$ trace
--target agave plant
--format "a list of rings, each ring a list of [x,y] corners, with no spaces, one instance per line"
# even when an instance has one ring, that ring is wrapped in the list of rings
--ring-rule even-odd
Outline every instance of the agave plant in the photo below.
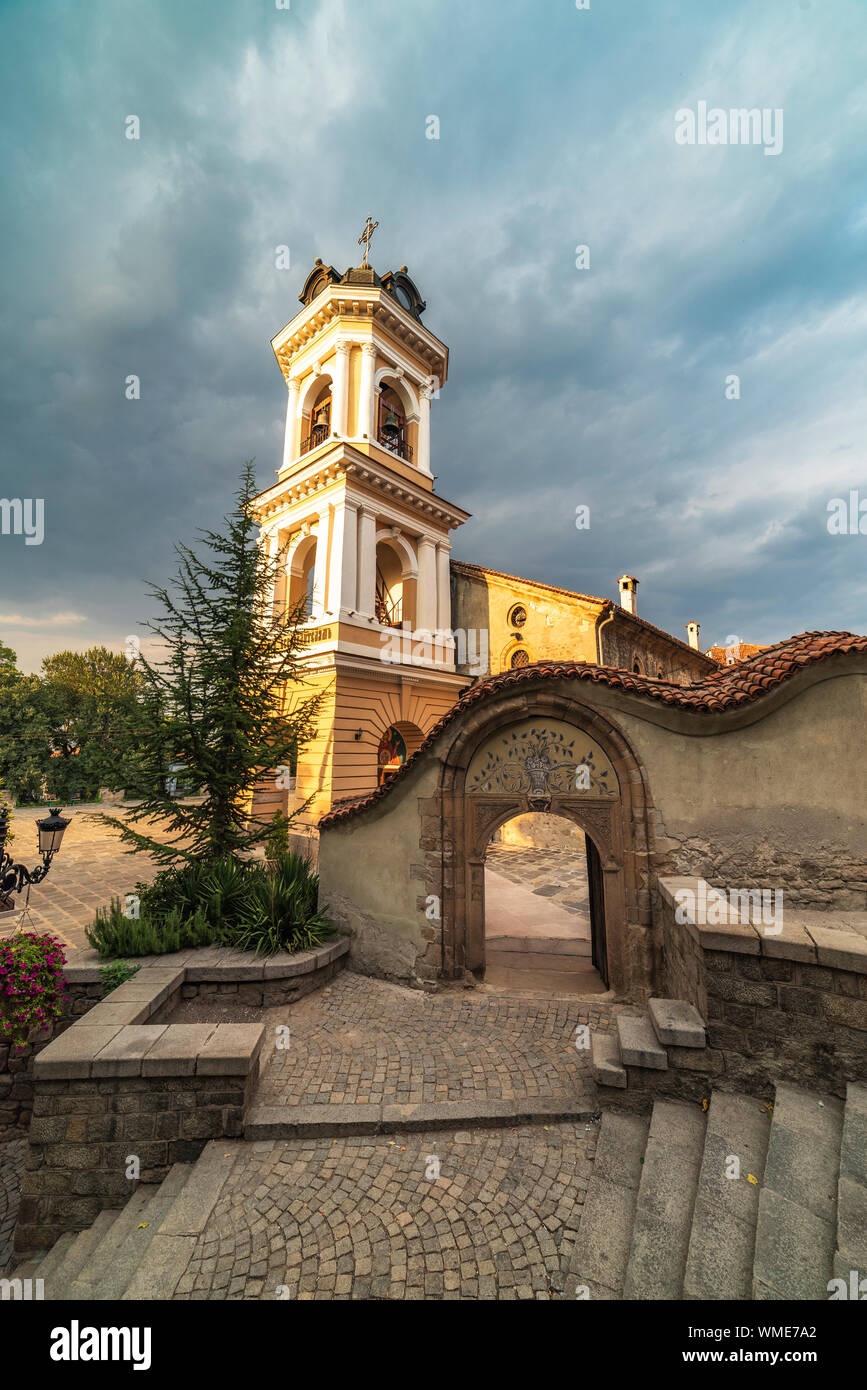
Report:
[[[247,893],[239,913],[237,926],[232,935],[232,943],[241,949],[253,950],[257,954],[273,954],[281,950],[298,951],[320,945],[334,934],[334,927],[318,907],[319,880],[303,857],[285,852],[274,863],[270,872],[250,876],[247,885]]]

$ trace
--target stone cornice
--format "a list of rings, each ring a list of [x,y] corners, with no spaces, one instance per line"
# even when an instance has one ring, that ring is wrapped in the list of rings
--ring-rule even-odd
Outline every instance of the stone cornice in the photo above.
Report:
[[[286,380],[290,378],[292,361],[302,351],[324,336],[336,323],[342,322],[342,331],[349,333],[348,320],[379,326],[399,346],[412,353],[429,367],[431,375],[437,377],[441,383],[447,378],[448,348],[381,289],[346,285],[334,285],[320,295],[272,338],[271,345]]]
[[[294,472],[259,495],[255,501],[261,526],[267,527],[269,521],[288,508],[341,480],[355,480],[382,494],[384,499],[415,511],[421,519],[433,520],[454,529],[469,518],[469,513],[378,465],[365,455],[356,452],[350,444],[342,443],[320,446],[324,454],[318,458],[311,456],[311,462],[299,472]]]

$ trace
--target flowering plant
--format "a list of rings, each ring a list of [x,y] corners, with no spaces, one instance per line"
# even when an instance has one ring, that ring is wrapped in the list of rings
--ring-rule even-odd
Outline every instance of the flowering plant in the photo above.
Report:
[[[0,1043],[12,1044],[18,1052],[23,1050],[32,1029],[48,1029],[60,1017],[66,990],[63,968],[66,962],[60,942],[51,936],[20,932],[0,942]]]

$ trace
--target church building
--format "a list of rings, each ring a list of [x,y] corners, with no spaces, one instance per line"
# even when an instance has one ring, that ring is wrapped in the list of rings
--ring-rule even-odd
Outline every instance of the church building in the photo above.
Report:
[[[302,685],[287,691],[287,707],[319,690],[325,695],[317,737],[299,751],[295,776],[264,778],[253,803],[259,817],[310,803],[299,820],[311,827],[335,803],[365,794],[398,770],[474,679],[543,660],[576,660],[615,666],[682,684],[699,679],[716,664],[698,650],[698,624],[690,623],[688,644],[637,618],[635,577],[623,575],[617,603],[451,560],[451,534],[470,514],[435,492],[431,461],[431,412],[448,377],[448,347],[421,321],[426,305],[405,266],[380,276],[367,262],[372,226],[368,220],[363,263],[342,273],[317,259],[300,295],[301,310],[271,341],[287,390],[284,446],[276,482],[256,499],[264,545],[283,562],[273,601],[280,611],[306,601]]]

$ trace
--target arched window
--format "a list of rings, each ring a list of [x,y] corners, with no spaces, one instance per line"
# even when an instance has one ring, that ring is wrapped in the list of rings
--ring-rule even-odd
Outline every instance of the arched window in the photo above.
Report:
[[[639,675],[643,674],[640,663],[636,658],[633,664],[633,673]]]
[[[302,454],[318,447],[326,441],[330,435],[332,398],[330,385],[325,385],[311,408],[309,429],[302,441],[301,450]]]
[[[396,772],[406,762],[407,752],[405,741],[399,730],[392,726],[385,733],[380,741],[378,752],[378,774],[380,783],[386,780]]]
[[[407,460],[412,459],[412,449],[408,446],[407,431],[407,422],[402,401],[395,390],[384,385],[380,392],[378,403],[377,436],[378,443],[389,451]]]
[[[529,655],[525,648],[519,648],[512,653],[510,664],[512,669],[517,669],[529,665]]]

